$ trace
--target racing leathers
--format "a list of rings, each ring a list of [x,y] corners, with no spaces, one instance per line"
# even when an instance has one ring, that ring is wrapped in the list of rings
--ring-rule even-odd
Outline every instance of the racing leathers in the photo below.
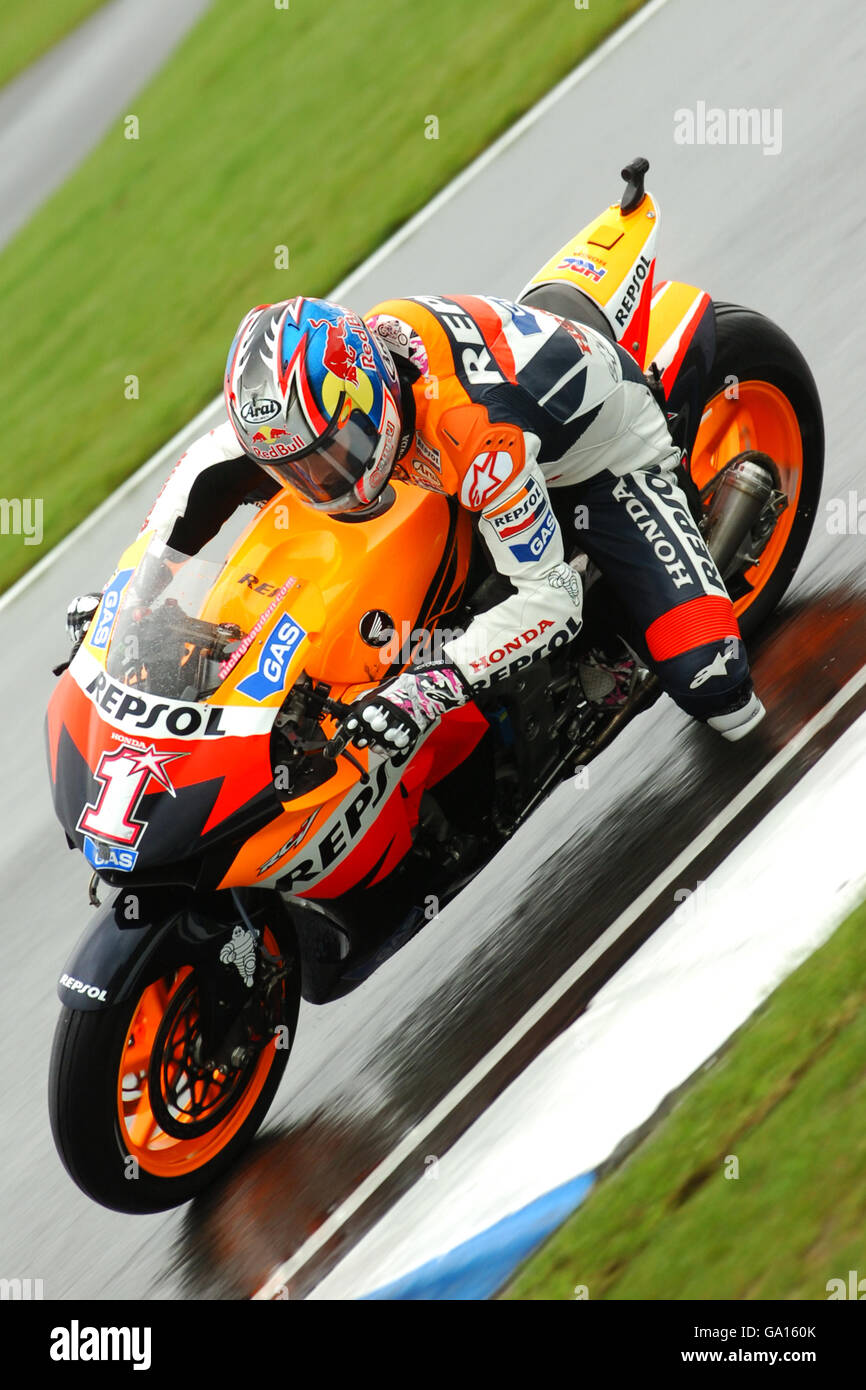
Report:
[[[412,441],[391,476],[454,497],[476,517],[480,537],[508,592],[442,647],[447,665],[403,678],[366,699],[366,730],[373,742],[395,708],[404,711],[386,745],[403,746],[402,734],[503,678],[576,636],[582,623],[582,580],[568,561],[578,550],[595,562],[629,619],[628,641],[682,709],[733,739],[743,736],[765,713],[752,688],[747,660],[728,593],[691,515],[678,475],[680,458],[662,413],[634,360],[619,346],[591,329],[544,311],[488,296],[418,297],[381,302],[365,319],[402,369],[404,421]],[[277,487],[240,448],[228,422],[194,443],[169,478],[146,523],[173,549],[193,555],[251,492],[270,497]]]

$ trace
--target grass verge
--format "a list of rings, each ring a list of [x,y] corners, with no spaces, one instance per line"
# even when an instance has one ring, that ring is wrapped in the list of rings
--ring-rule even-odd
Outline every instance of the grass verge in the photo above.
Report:
[[[432,9],[408,0],[361,6],[353,0],[294,0],[285,11],[258,0],[218,0],[128,113],[138,119],[138,139],[124,117],[65,186],[0,255],[0,289],[10,349],[0,383],[0,412],[9,444],[0,461],[0,496],[43,498],[44,539],[41,547],[5,535],[0,546],[0,588],[6,587],[217,393],[233,331],[249,306],[299,293],[323,295],[641,4],[641,0],[609,0],[585,10],[544,0],[439,1]],[[465,235],[507,237],[508,227],[475,227]],[[288,247],[288,269],[275,266],[281,246]]]
[[[105,4],[108,0],[49,0],[34,4],[32,0],[4,0],[0,17],[0,88],[6,83],[49,50],[87,17]]]
[[[586,1285],[590,1299],[657,1300],[826,1300],[828,1282],[855,1269],[866,1277],[866,1105],[866,904],[845,921],[828,942],[783,983],[645,1141],[593,1191],[587,1201],[521,1269],[503,1297],[525,1300],[573,1299],[576,1285]],[[734,1157],[740,1176],[727,1177]]]

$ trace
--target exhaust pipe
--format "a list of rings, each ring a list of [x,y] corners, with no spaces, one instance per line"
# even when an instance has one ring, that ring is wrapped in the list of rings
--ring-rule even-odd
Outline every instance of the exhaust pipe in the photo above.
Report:
[[[716,489],[710,505],[704,530],[704,539],[723,578],[727,578],[742,558],[740,550],[765,506],[769,502],[778,483],[776,465],[769,456],[755,452],[744,455],[727,466]]]

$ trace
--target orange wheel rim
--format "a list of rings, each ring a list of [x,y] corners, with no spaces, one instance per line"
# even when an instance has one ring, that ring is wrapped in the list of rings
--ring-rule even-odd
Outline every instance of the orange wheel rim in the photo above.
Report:
[[[755,600],[770,578],[788,541],[799,501],[803,472],[802,438],[795,410],[784,391],[764,381],[739,381],[736,399],[729,399],[726,393],[730,387],[716,394],[706,405],[691,456],[691,474],[697,486],[702,489],[733,457],[745,450],[756,450],[766,453],[776,462],[788,505],[778,518],[775,528],[756,565],[749,567],[743,576],[750,590],[734,601],[734,612],[739,617]]]
[[[239,1132],[262,1091],[276,1057],[276,1037],[261,1050],[239,1102],[208,1132],[190,1140],[172,1137],[162,1130],[154,1114],[149,1096],[148,1075],[154,1042],[169,1002],[191,972],[191,967],[185,965],[174,976],[152,983],[142,992],[129,1027],[126,1046],[118,1068],[117,1105],[121,1136],[127,1151],[145,1172],[164,1178],[180,1177],[211,1162]],[[278,955],[278,948],[271,933],[266,930],[263,941],[270,953]]]

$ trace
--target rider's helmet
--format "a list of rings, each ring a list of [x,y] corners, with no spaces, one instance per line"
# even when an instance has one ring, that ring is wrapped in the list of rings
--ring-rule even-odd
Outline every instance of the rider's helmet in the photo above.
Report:
[[[370,505],[382,492],[398,454],[401,428],[401,387],[392,356],[356,313],[328,301],[300,297],[252,309],[243,319],[228,354],[225,379],[225,407],[242,449],[281,484],[294,486],[311,506],[333,513]]]

